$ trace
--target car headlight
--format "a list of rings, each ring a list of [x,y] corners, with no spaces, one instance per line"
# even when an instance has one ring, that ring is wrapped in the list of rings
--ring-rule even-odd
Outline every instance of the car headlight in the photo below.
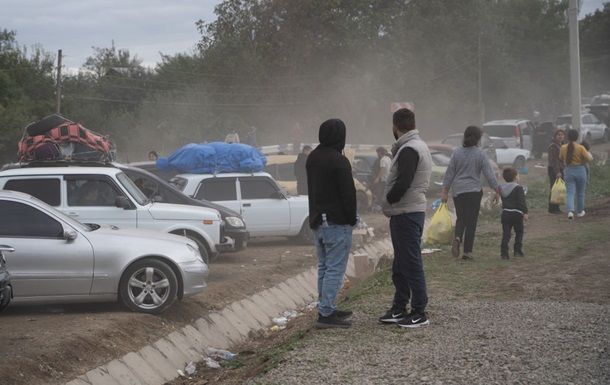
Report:
[[[242,219],[238,217],[227,217],[226,216],[225,221],[229,226],[236,228],[241,228],[245,227],[245,225]]]

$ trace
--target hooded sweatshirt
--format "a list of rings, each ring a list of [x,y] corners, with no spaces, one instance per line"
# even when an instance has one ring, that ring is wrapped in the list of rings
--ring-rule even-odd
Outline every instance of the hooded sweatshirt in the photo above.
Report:
[[[356,190],[354,184],[350,162],[342,153],[345,146],[346,134],[345,124],[340,119],[330,119],[321,124],[319,132],[319,145],[310,154],[307,158],[306,166],[308,186],[309,208],[309,220],[311,229],[317,229],[322,223],[322,214],[326,214],[327,221],[332,224],[339,225],[355,225],[357,220]]]
[[[508,182],[510,183],[500,184],[500,191],[502,202],[503,211],[516,212],[522,214],[527,214],[528,210],[526,202],[524,190],[522,186],[515,182]]]

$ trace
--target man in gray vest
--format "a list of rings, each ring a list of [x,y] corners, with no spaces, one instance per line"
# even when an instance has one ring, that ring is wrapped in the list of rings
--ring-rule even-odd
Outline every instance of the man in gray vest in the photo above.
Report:
[[[414,113],[404,107],[393,114],[393,133],[396,140],[392,148],[393,159],[385,191],[384,214],[390,218],[390,229],[394,252],[394,259],[392,269],[392,278],[395,288],[395,293],[391,309],[378,320],[383,323],[395,323],[404,328],[414,328],[430,324],[425,311],[428,298],[421,254],[421,240],[424,224],[427,201],[425,195],[430,182],[432,161],[429,149],[419,136],[419,132],[416,130]],[[407,312],[408,303],[411,302],[411,311]]]

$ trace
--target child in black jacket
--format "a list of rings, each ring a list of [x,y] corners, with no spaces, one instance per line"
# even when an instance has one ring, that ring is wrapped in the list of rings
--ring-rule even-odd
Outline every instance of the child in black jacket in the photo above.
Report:
[[[500,185],[500,191],[502,202],[502,209],[501,220],[503,232],[501,247],[501,259],[509,259],[508,248],[508,244],[511,237],[513,227],[515,231],[514,257],[523,257],[522,243],[524,230],[524,223],[528,218],[528,210],[525,198],[525,193],[524,189],[519,183],[519,178],[517,170],[513,168],[507,168],[503,170],[503,178],[507,183]]]

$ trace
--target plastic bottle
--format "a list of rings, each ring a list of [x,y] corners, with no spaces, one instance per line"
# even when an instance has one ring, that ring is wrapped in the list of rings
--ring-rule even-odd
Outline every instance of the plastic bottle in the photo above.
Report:
[[[327,222],[327,217],[326,213],[323,213],[322,216],[322,226],[325,227],[329,227],[328,220]]]

